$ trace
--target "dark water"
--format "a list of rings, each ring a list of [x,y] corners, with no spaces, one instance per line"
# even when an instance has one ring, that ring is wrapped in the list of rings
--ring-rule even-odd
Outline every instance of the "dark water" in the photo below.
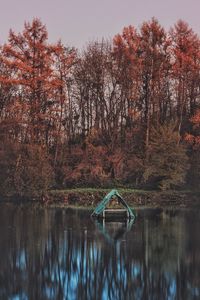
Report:
[[[163,300],[180,299],[200,299],[200,214],[198,210],[186,210],[162,212],[155,210],[148,210],[138,211],[138,217],[135,224],[114,222],[108,223],[96,223],[91,220],[88,213],[81,211],[69,211],[58,209],[35,209],[30,206],[19,207],[11,205],[0,205],[0,300],[24,300],[31,299],[35,300],[58,299],[110,299],[114,300],[155,299]]]

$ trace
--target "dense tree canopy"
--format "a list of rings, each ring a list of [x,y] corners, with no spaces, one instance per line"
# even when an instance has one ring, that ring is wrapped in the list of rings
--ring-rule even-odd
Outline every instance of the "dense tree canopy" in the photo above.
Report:
[[[27,195],[29,184],[32,191],[41,182],[40,189],[41,193],[50,186],[63,187],[71,185],[100,185],[127,184],[134,186],[159,186],[163,188],[169,188],[183,184],[192,175],[198,187],[200,180],[198,170],[194,173],[194,164],[199,156],[200,94],[200,39],[184,21],[179,21],[167,32],[154,18],[137,29],[131,26],[125,28],[110,41],[92,42],[80,53],[72,47],[66,47],[60,42],[49,45],[47,29],[38,18],[29,23],[25,23],[23,32],[16,34],[12,29],[9,34],[8,42],[0,48],[0,171],[1,193],[6,194],[11,185],[13,193]],[[165,124],[177,124],[170,128]]]

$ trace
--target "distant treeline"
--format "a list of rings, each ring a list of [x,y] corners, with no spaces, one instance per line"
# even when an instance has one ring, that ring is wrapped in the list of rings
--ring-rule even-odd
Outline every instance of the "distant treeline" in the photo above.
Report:
[[[128,185],[134,187],[142,187],[167,189],[182,186],[199,188],[200,180],[200,154],[199,150],[200,134],[199,130],[200,118],[200,39],[185,22],[179,21],[167,32],[154,18],[148,22],[144,22],[138,30],[131,26],[123,29],[122,33],[115,36],[112,41],[103,40],[89,43],[81,53],[72,47],[65,47],[61,42],[49,45],[47,29],[38,18],[29,23],[25,23],[23,32],[18,34],[11,30],[6,44],[1,46],[0,53],[0,191],[1,195],[37,196],[49,188],[62,188],[80,186],[101,186]]]

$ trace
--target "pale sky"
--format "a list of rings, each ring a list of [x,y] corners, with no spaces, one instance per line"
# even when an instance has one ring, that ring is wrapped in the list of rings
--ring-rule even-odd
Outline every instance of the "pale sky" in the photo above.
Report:
[[[25,21],[31,22],[34,17],[40,18],[42,23],[46,25],[49,35],[49,42],[55,42],[61,39],[65,46],[73,46],[81,49],[88,42],[92,40],[106,38],[111,38],[116,34],[121,32],[124,26],[132,25],[138,28],[144,21],[147,21],[154,17],[158,19],[159,23],[167,29],[174,25],[180,18],[188,23],[199,36],[200,34],[200,0],[0,0],[0,45],[7,41],[9,29],[13,29],[16,33],[21,32]]]

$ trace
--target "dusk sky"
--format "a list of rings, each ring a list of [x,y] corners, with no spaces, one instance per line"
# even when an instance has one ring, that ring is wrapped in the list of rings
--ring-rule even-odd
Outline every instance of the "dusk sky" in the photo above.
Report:
[[[65,45],[74,46],[80,49],[88,42],[95,39],[107,38],[111,38],[116,34],[122,31],[124,26],[133,25],[138,28],[144,21],[148,21],[153,17],[157,18],[161,25],[168,29],[180,18],[189,23],[193,30],[200,35],[200,0],[108,0],[26,0],[1,0],[1,5],[0,18],[1,22],[0,33],[0,45],[7,41],[9,30],[11,28],[16,32],[21,32],[23,29],[24,21],[32,21],[33,17],[38,17],[47,26],[50,42],[55,42],[60,38]]]

